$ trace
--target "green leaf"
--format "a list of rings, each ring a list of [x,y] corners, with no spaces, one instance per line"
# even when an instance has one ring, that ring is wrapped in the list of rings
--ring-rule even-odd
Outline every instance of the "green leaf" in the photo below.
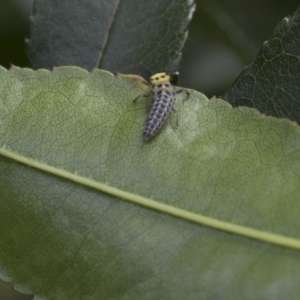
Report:
[[[51,72],[14,69],[7,71],[3,67],[0,71],[0,231],[0,276],[3,280],[15,283],[15,288],[27,293],[31,292],[41,299],[147,299],[299,299],[300,293],[300,200],[300,131],[297,125],[289,121],[267,117],[250,108],[234,108],[220,99],[209,100],[194,90],[188,98],[183,94],[176,95],[175,107],[179,115],[179,129],[173,128],[173,115],[156,137],[147,143],[142,141],[142,127],[147,114],[147,101],[131,102],[141,91],[138,76],[114,76],[110,73],[98,70],[90,73],[78,68],[59,68]]]
[[[66,1],[52,1],[36,0],[34,3],[34,14],[31,20],[30,27],[30,40],[28,40],[28,55],[31,63],[34,68],[50,68],[61,65],[78,65],[90,70],[97,66],[97,62],[103,46],[106,42],[108,33],[113,23],[114,18],[119,5],[119,0],[101,1],[97,0],[83,1],[78,0]]]
[[[293,16],[289,18],[285,18],[276,28],[271,38],[265,42],[255,61],[250,66],[246,67],[236,80],[234,84],[222,97],[234,106],[242,105],[255,108],[264,113],[278,117],[285,117],[300,122],[300,94],[299,90],[300,82],[300,65],[299,61],[300,51],[300,6]]]
[[[148,78],[150,74],[164,71],[170,62],[171,71],[177,70],[180,57],[180,52],[187,36],[186,28],[194,10],[194,5],[192,1],[180,0],[165,0],[155,1],[141,0],[103,1],[95,0],[88,3],[77,0],[72,1],[72,6],[67,2],[36,0],[35,5],[35,13],[31,23],[31,36],[28,46],[29,58],[34,68],[50,68],[61,65],[76,65],[90,70],[97,67],[114,72],[131,73],[136,73]]]

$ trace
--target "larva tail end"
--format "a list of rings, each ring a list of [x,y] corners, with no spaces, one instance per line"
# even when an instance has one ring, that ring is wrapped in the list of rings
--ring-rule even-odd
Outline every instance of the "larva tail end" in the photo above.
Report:
[[[144,132],[143,135],[143,140],[145,141],[149,141],[153,136],[148,132]]]

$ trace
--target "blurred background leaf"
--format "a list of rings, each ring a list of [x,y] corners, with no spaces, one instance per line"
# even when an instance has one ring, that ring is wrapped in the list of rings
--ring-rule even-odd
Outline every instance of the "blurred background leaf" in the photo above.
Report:
[[[98,68],[121,73],[138,74],[148,79],[153,73],[164,71],[170,63],[174,64],[172,72],[177,71],[181,50],[186,39],[186,30],[194,11],[194,2],[183,0],[162,0],[158,1],[140,0],[113,0],[108,2],[104,0],[92,0],[86,3],[79,0],[72,0],[72,6],[69,1],[43,0],[35,0],[34,14],[30,24],[30,38],[28,42],[28,53],[33,69],[44,68],[51,69],[55,66],[75,65],[90,70]]]
[[[234,106],[241,106],[254,107],[264,114],[282,118],[287,118],[300,123],[300,65],[299,61],[300,53],[300,7],[291,17],[285,19],[279,23],[270,39],[265,42],[261,50],[253,63],[246,67],[236,80],[235,84],[221,97]]]
[[[208,97],[222,95],[233,83],[236,78],[245,67],[254,60],[265,40],[269,39],[274,29],[281,20],[285,17],[293,14],[299,5],[299,0],[289,0],[285,1],[277,0],[253,0],[249,1],[229,0],[209,0],[205,1],[196,1],[197,8],[189,28],[189,35],[183,51],[183,57],[180,70],[180,85],[186,87],[193,88],[204,93]]]
[[[285,17],[294,13],[299,5],[299,0],[288,0],[284,1],[278,0],[253,0],[249,1],[229,0],[218,0],[204,1],[196,0],[196,10],[192,21],[188,27],[189,35],[183,50],[180,72],[179,85],[195,89],[204,93],[209,97],[223,94],[232,84],[244,67],[254,60],[264,41],[269,39],[276,25]],[[33,0],[1,0],[0,5],[0,58],[0,65],[8,68],[10,64],[21,66],[29,66],[26,56],[24,37],[29,38],[29,17],[32,13]]]

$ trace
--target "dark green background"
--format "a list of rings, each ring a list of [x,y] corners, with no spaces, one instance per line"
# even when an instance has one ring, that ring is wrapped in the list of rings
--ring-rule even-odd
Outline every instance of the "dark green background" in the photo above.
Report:
[[[183,51],[183,58],[180,71],[181,75],[179,85],[201,91],[209,97],[213,95],[219,96],[228,89],[242,69],[254,59],[263,42],[269,38],[274,28],[284,17],[292,14],[300,4],[300,1],[292,0],[242,0],[208,0],[204,1],[196,0],[197,8],[189,28],[189,37]],[[24,40],[29,37],[29,17],[32,11],[33,0],[0,0],[0,65],[7,68],[12,64],[23,67],[30,67],[26,58],[26,52]],[[32,296],[23,296],[13,291],[11,285],[0,283],[0,299],[10,300],[15,299],[32,299]]]
[[[189,36],[183,51],[183,57],[180,71],[181,75],[179,84],[202,92],[209,97],[213,95],[219,96],[228,89],[242,69],[254,59],[263,42],[269,38],[274,28],[284,17],[292,14],[300,4],[298,0],[288,0],[284,1],[278,0],[208,0],[204,1],[196,0],[197,8],[189,28]],[[26,59],[26,53],[24,39],[29,36],[29,17],[31,13],[33,0],[0,0],[0,65],[8,68],[11,63],[22,67],[30,65]],[[230,26],[235,27],[235,32],[229,30]],[[237,34],[243,35],[241,40]]]

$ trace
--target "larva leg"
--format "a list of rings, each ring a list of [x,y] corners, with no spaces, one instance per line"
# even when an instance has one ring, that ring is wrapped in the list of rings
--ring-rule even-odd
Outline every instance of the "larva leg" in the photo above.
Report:
[[[180,94],[180,93],[184,92],[189,96],[190,96],[190,92],[189,92],[185,89],[178,89],[180,90],[176,90],[176,94]]]
[[[178,91],[177,89],[175,93],[177,94],[185,92],[187,95],[187,96],[184,100],[183,98],[183,103],[188,99],[191,93],[185,89],[179,89]]]
[[[144,98],[149,97],[152,95],[150,94],[141,94],[137,96],[133,101],[133,102],[137,102],[138,99],[142,97],[146,97]]]
[[[178,116],[178,112],[176,111],[177,110],[172,107],[171,110],[173,114],[174,112],[175,118],[175,125],[177,129],[179,127]]]

